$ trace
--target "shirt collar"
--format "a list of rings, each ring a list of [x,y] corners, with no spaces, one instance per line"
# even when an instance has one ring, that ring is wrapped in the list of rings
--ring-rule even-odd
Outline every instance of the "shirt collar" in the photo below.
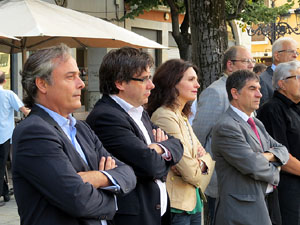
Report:
[[[108,95],[118,104],[128,113],[134,113],[136,115],[140,118],[142,117],[143,110],[144,110],[142,106],[136,107],[132,106],[132,105],[116,95]]]
[[[37,105],[41,108],[45,110],[58,124],[60,127],[64,127],[64,126],[68,125],[72,127],[75,127],[76,123],[76,119],[70,114],[69,113],[68,118],[66,118],[55,112],[51,110],[40,104],[35,104]]]
[[[0,90],[3,90],[4,89],[2,85],[0,85]]]
[[[276,67],[275,63],[274,65],[273,63],[271,67],[274,72],[276,68]]]
[[[230,106],[234,112],[236,112],[243,120],[247,122],[250,117],[245,113],[237,108],[230,104]],[[251,115],[252,117],[252,114]]]

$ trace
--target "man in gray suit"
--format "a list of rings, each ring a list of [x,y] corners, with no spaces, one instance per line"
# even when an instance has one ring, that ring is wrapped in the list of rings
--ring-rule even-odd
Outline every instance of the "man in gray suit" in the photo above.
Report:
[[[193,122],[193,129],[196,135],[208,153],[209,152],[211,155],[211,134],[213,126],[215,125],[218,118],[228,109],[229,103],[225,87],[227,78],[229,76],[236,70],[244,69],[252,71],[253,67],[255,63],[250,52],[246,48],[242,46],[233,46],[226,50],[223,57],[223,71],[221,78],[214,82],[202,92],[199,98],[197,109],[197,113]],[[215,200],[218,196],[217,187],[217,180],[215,172],[214,172],[209,185],[205,193],[207,197],[209,210],[210,224],[212,223],[214,212],[215,204]]]
[[[297,49],[298,43],[293,39],[289,37],[282,37],[275,41],[273,45],[272,46],[272,56],[273,64],[266,69],[260,76],[260,81],[262,97],[260,102],[260,106],[261,105],[273,96],[274,90],[272,86],[272,82],[273,72],[278,64],[280,63],[292,61],[297,59],[298,54]]]
[[[287,148],[275,141],[266,131],[262,123],[258,119],[250,117],[254,110],[258,109],[261,96],[260,90],[259,77],[250,71],[242,70],[234,72],[227,80],[226,87],[230,106],[218,121],[216,125],[213,129],[212,140],[212,147],[213,157],[216,162],[216,169],[218,181],[218,185],[219,197],[216,202],[215,225],[272,225],[265,199],[274,189],[274,185],[278,186],[279,180],[279,167],[287,163],[289,156]]]

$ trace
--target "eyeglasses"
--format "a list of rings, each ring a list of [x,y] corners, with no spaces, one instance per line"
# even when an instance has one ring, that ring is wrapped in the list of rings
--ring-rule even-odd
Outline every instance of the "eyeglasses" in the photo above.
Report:
[[[244,64],[255,64],[256,62],[256,60],[254,59],[233,59],[229,61],[236,62],[234,61],[239,61]]]
[[[290,79],[296,77],[296,80],[300,80],[300,75],[295,75],[287,77],[283,80],[285,80]]]
[[[138,78],[133,78],[135,77],[130,78],[130,80],[139,81],[145,83],[146,83],[153,78],[151,77],[153,76],[148,76],[150,77]]]
[[[296,54],[294,55],[299,56],[299,52],[298,52],[295,50],[279,50],[281,51],[277,51],[279,52],[277,53],[286,52],[289,54]]]

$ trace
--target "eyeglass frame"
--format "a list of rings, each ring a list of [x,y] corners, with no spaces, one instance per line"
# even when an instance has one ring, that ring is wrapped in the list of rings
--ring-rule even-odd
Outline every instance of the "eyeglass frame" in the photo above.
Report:
[[[247,63],[249,66],[250,63],[255,64],[256,62],[256,60],[254,59],[231,59],[230,61],[234,62],[239,61],[244,64]]]
[[[294,75],[287,77],[282,80],[286,80],[296,77],[296,81],[297,79],[299,82],[300,78],[300,75]]]
[[[298,51],[294,50],[281,50],[276,52],[279,52],[277,53],[286,52],[290,54],[296,54],[296,56],[299,56],[300,53]]]
[[[139,78],[131,77],[130,80],[138,81],[144,83],[146,83],[150,80],[152,80],[152,75],[150,75],[150,76],[142,78]]]

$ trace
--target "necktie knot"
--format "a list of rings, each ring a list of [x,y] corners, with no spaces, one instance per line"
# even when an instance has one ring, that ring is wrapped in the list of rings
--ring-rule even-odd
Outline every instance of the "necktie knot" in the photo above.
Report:
[[[251,128],[256,130],[256,126],[254,121],[253,118],[250,117],[247,122],[251,127]]]

